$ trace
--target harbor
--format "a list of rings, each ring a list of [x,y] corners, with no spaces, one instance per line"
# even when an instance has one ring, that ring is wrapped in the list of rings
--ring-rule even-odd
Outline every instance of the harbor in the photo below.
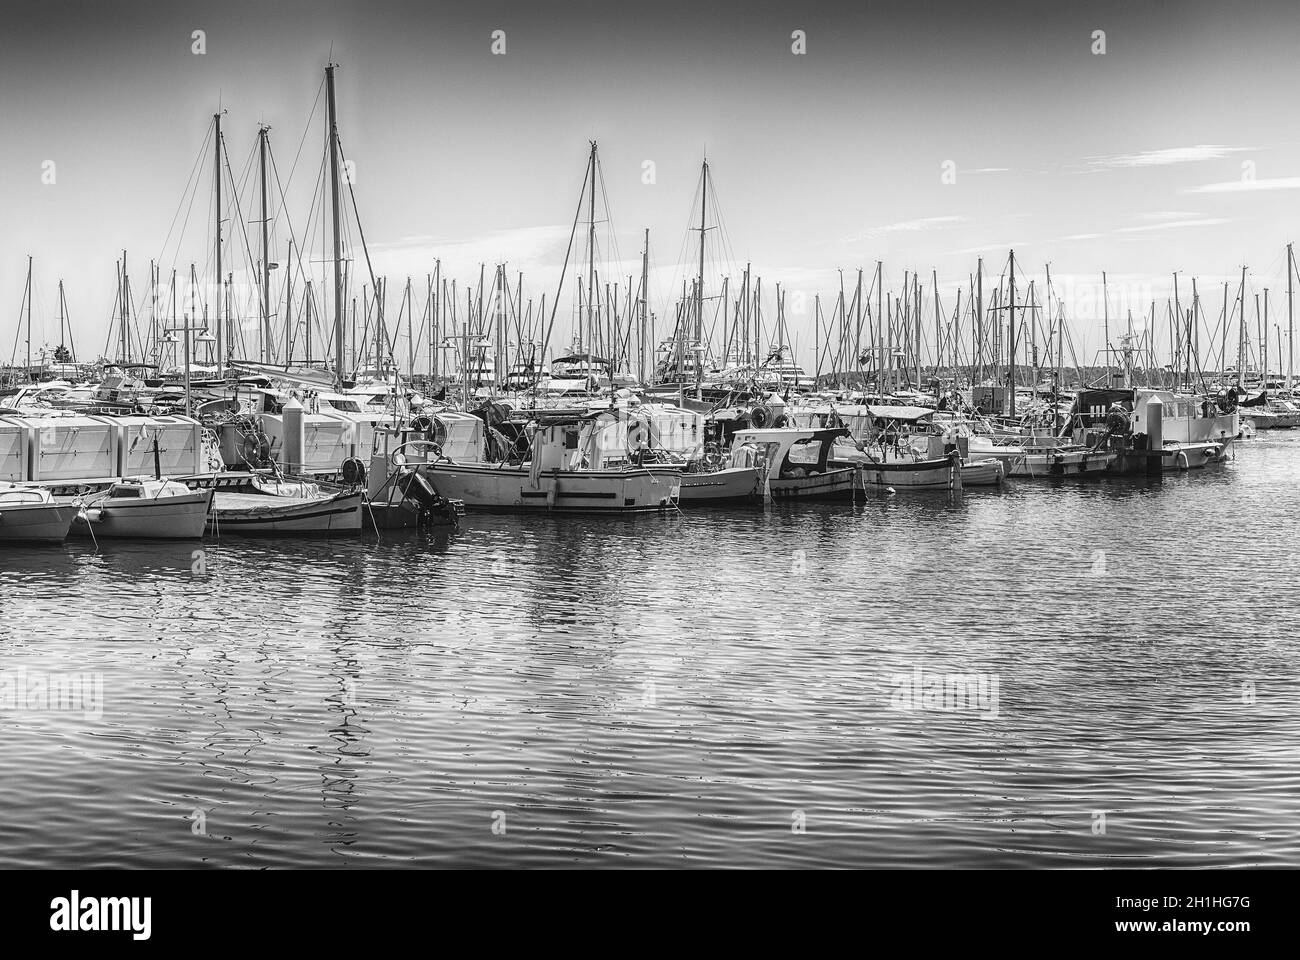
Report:
[[[1215,318],[1193,281],[1186,305],[1174,272],[1174,298],[1149,303],[1150,323],[1135,332],[1132,308],[1112,326],[1105,272],[1101,277],[1104,346],[1098,357],[1084,354],[1046,266],[1041,296],[1011,249],[1000,266],[977,261],[967,286],[949,290],[909,269],[892,289],[882,261],[827,303],[814,295],[812,371],[795,362],[781,283],[767,299],[751,264],[711,289],[709,232],[725,236],[709,162],[702,160],[698,181],[697,269],[663,311],[675,320],[660,340],[649,296],[649,230],[645,231],[640,283],[611,281],[601,266],[597,227],[612,223],[597,142],[591,140],[569,244],[549,313],[498,263],[491,286],[465,284],[463,310],[440,262],[426,278],[423,302],[408,276],[391,317],[387,277],[374,275],[367,247],[344,250],[349,215],[363,239],[355,195],[343,177],[334,65],[324,70],[326,141],[319,206],[306,216],[332,222],[322,280],[333,281],[329,299],[303,268],[295,301],[292,219],[285,210],[287,268],[281,290],[270,287],[279,262],[270,231],[269,126],[257,130],[261,241],[242,250],[257,286],[243,290],[223,268],[223,185],[235,183],[218,112],[211,119],[213,277],[205,286],[191,263],[189,284],[164,286],[151,260],[147,295],[135,297],[124,250],[106,342],[114,356],[77,364],[59,281],[59,344],[33,361],[32,257],[22,295],[24,365],[8,367],[0,399],[1,541],[124,538],[332,534],[458,525],[466,510],[631,513],[919,494],[1118,475],[1154,476],[1226,463],[1243,436],[1300,426],[1300,388],[1293,375],[1295,254],[1286,244],[1286,345],[1246,267]],[[565,295],[572,301],[567,332],[555,325]],[[579,230],[587,235],[585,265],[572,256]],[[359,331],[355,262],[371,270],[361,283]],[[236,311],[238,294],[254,314]],[[1270,364],[1271,328],[1279,335]]]

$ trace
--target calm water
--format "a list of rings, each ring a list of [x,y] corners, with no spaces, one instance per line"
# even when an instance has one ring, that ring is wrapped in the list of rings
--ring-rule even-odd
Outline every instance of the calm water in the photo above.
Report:
[[[1236,462],[1160,482],[1020,483],[1003,494],[871,496],[866,503],[618,520],[472,515],[454,537],[386,535],[384,541],[206,543],[206,571],[194,574],[193,545],[84,545],[0,552],[0,680],[100,675],[103,710],[95,710],[93,683],[76,710],[0,709],[0,867],[683,865],[1046,867],[1300,865],[1300,604],[1296,592],[1300,435],[1241,444]],[[952,673],[979,677],[984,700],[902,710],[918,669],[923,682]]]

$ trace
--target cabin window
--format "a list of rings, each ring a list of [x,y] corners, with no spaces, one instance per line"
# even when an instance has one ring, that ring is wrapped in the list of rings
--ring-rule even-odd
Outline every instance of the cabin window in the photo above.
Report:
[[[797,442],[792,446],[787,456],[788,462],[792,464],[808,464],[815,465],[819,463],[822,443],[818,439],[813,441]]]
[[[577,430],[565,430],[565,450],[575,450],[578,448],[579,434]]]

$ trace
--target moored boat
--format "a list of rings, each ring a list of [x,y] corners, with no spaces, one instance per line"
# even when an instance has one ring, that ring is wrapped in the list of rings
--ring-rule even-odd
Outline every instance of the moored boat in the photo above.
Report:
[[[362,491],[327,483],[260,473],[237,477],[231,482],[217,485],[207,523],[208,532],[219,535],[313,534],[359,532],[362,527]]]
[[[853,498],[858,485],[856,465],[831,462],[835,440],[847,434],[844,428],[826,429],[777,428],[761,429],[749,428],[735,431],[732,439],[731,462],[736,467],[757,467],[763,471],[767,492],[773,500],[848,500]]]
[[[183,483],[167,479],[129,478],[114,482],[104,491],[87,497],[84,510],[73,522],[71,532],[75,535],[102,538],[148,539],[197,539],[203,536],[214,493],[211,489],[192,491]]]
[[[445,498],[462,501],[469,508],[490,510],[533,510],[601,513],[638,513],[676,507],[680,495],[681,465],[640,461],[628,447],[626,419],[613,410],[596,413],[543,416],[535,422],[526,460],[493,462],[484,459],[483,422],[476,417],[436,418],[446,430],[447,444],[433,446],[418,468]],[[454,459],[448,452],[453,446],[460,454]],[[407,463],[417,463],[414,453]]]
[[[72,523],[82,508],[79,503],[55,500],[48,489],[7,485],[0,488],[0,542],[60,542],[67,538]]]

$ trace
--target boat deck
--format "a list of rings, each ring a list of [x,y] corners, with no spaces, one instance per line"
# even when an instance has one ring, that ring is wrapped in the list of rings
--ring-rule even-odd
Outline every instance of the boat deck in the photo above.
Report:
[[[219,509],[235,509],[246,510],[262,508],[283,508],[296,505],[308,505],[329,501],[333,496],[324,494],[313,497],[301,498],[291,498],[237,491],[227,491],[218,489],[215,493],[214,506]]]

